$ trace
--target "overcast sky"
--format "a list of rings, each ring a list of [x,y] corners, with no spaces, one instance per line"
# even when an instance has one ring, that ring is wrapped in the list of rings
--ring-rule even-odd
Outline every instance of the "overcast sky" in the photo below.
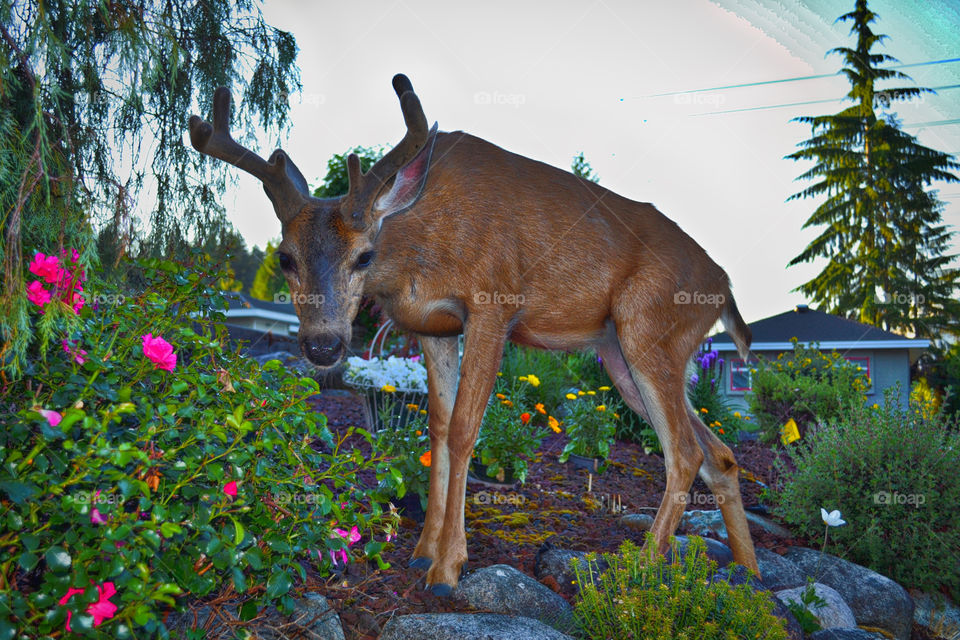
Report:
[[[800,228],[815,207],[812,201],[785,202],[804,185],[794,180],[807,166],[783,158],[811,133],[808,127],[789,121],[794,116],[836,113],[842,101],[726,113],[733,110],[837,98],[846,93],[849,84],[837,77],[654,97],[658,94],[835,73],[841,59],[824,55],[831,47],[852,44],[847,27],[833,21],[854,6],[853,1],[689,0],[505,2],[305,2],[267,0],[265,20],[296,35],[304,94],[293,98],[290,135],[280,140],[264,140],[263,156],[278,144],[287,150],[312,184],[322,178],[328,157],[354,146],[398,142],[405,129],[389,80],[397,71],[409,75],[429,118],[446,131],[463,130],[517,153],[567,169],[574,154],[582,150],[606,187],[633,200],[651,202],[701,244],[730,275],[739,306],[747,322],[785,311],[806,300],[790,290],[814,276],[821,265],[785,266],[818,232]],[[874,29],[891,37],[882,49],[905,64],[960,58],[960,2],[943,0],[873,0],[870,7],[881,16]],[[257,181],[243,173],[224,197],[230,216],[249,243],[262,246],[281,229]],[[960,119],[960,89],[946,90],[899,109],[906,125]],[[951,153],[960,153],[960,123],[907,127],[924,144]],[[921,86],[960,85],[960,62],[905,68]],[[960,185],[940,185],[948,224],[960,225]]]

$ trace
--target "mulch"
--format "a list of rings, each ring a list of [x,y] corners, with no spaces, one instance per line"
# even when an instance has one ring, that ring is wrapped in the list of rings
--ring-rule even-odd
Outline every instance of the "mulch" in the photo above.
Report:
[[[588,473],[557,461],[565,442],[564,435],[549,435],[533,461],[525,485],[495,488],[473,482],[468,485],[466,516],[469,569],[505,563],[533,577],[536,553],[546,543],[571,550],[614,551],[626,538],[642,544],[643,534],[620,525],[623,513],[655,513],[665,489],[665,468],[662,456],[647,454],[635,443],[616,442],[605,473],[588,478]],[[326,578],[312,571],[305,589],[323,594],[340,614],[347,640],[373,640],[391,617],[415,613],[467,612],[475,610],[454,598],[436,598],[424,588],[424,571],[406,568],[420,533],[421,524],[409,517],[402,517],[399,535],[381,556],[392,566],[386,570],[378,570],[375,564],[352,563],[345,573]],[[317,409],[327,416],[329,429],[337,435],[352,425],[365,426],[360,399],[341,394],[320,394],[312,400]],[[762,483],[775,482],[773,465],[776,454],[770,447],[747,441],[734,449],[740,467]],[[751,532],[755,545],[781,551],[791,544],[803,544],[800,540],[781,540],[752,525]],[[711,494],[699,477],[693,486],[688,509],[715,509]],[[758,506],[762,486],[743,477],[741,490],[745,507]],[[569,599],[571,595],[548,576],[542,582]],[[357,445],[362,451],[366,445],[358,437]],[[611,506],[622,505],[621,513]]]

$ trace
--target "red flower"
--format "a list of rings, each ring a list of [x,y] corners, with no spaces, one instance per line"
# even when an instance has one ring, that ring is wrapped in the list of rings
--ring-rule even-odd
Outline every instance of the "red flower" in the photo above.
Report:
[[[522,424],[526,425],[530,421],[531,417],[531,413],[525,412],[520,415],[520,419],[522,423]]]

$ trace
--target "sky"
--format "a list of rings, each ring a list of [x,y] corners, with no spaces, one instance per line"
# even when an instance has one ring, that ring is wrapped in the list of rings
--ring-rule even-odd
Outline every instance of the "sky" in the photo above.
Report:
[[[408,74],[430,120],[446,131],[463,130],[521,155],[567,169],[574,155],[582,151],[606,187],[635,201],[650,202],[692,236],[730,276],[738,306],[749,323],[808,301],[791,290],[818,274],[821,263],[786,266],[819,231],[800,228],[818,204],[813,200],[786,201],[806,184],[795,180],[809,165],[783,158],[811,134],[808,126],[790,121],[796,116],[829,114],[842,110],[849,84],[838,72],[840,57],[824,55],[831,47],[853,45],[848,26],[834,20],[853,8],[853,0],[626,0],[461,3],[402,0],[363,3],[266,0],[263,14],[269,24],[293,33],[298,43],[303,94],[291,97],[291,126],[282,139],[262,140],[264,157],[278,144],[288,152],[312,185],[322,180],[328,158],[357,145],[396,144],[404,133],[403,119],[389,81],[396,72]],[[874,0],[869,7],[881,17],[873,29],[891,38],[879,49],[908,64],[960,58],[960,0]],[[900,119],[921,143],[945,152],[960,153],[960,122],[936,124],[960,118],[960,89],[947,89],[899,108]],[[237,178],[223,198],[230,217],[249,244],[262,246],[280,234],[280,225],[257,180],[236,170]],[[960,62],[904,68],[920,86],[960,85]],[[943,218],[953,227],[960,226],[960,184],[935,185],[947,205]],[[814,75],[831,77],[739,87],[731,86]]]

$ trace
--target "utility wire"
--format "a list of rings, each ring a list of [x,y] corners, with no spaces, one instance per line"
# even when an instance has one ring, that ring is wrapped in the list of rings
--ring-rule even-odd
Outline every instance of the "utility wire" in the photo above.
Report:
[[[689,90],[661,93],[642,96],[644,98],[665,97],[684,94],[689,94],[720,90],[742,88],[800,81],[833,77],[838,76],[841,72],[840,71],[830,74],[823,74],[754,82]],[[897,65],[885,68],[890,69],[898,69],[942,64],[960,62],[960,57],[923,62]]]

